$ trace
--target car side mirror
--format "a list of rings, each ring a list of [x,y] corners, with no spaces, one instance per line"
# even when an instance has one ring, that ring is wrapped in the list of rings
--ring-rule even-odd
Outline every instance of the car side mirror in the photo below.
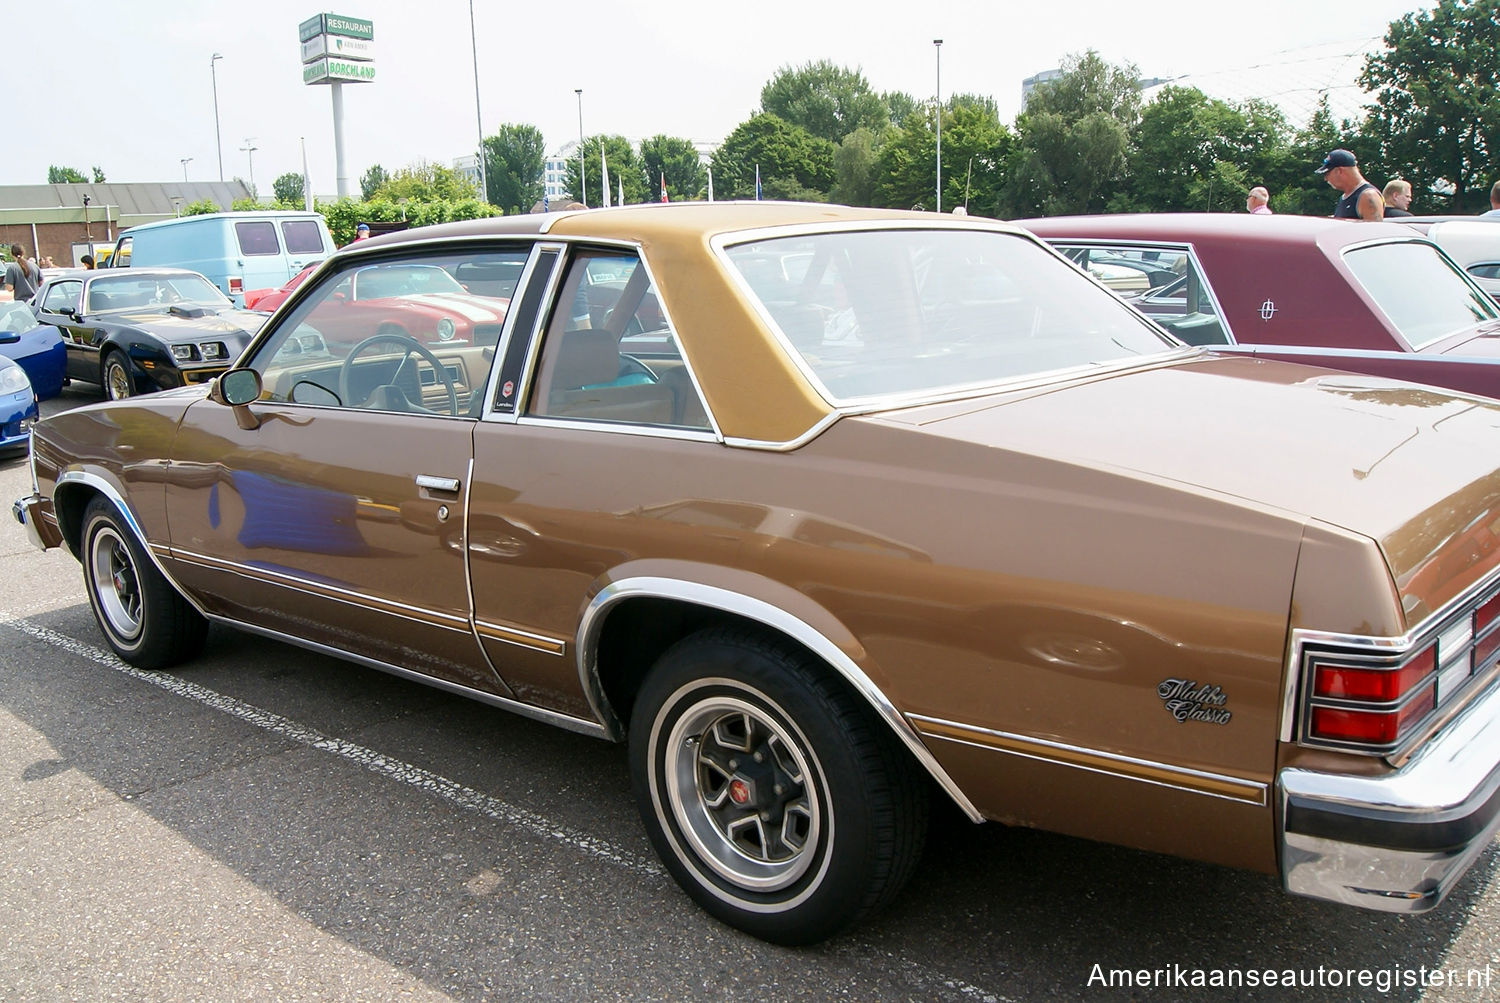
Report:
[[[263,390],[263,383],[259,371],[244,368],[229,370],[215,380],[209,392],[209,399],[234,409],[236,420],[241,429],[252,430],[259,428],[260,420],[250,409],[248,405],[259,399]]]
[[[0,331],[0,344],[14,344],[20,342],[20,333],[13,331]]]

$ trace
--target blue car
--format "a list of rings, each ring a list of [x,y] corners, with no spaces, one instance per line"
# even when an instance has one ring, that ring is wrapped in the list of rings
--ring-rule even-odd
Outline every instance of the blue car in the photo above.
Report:
[[[30,427],[38,420],[38,401],[26,373],[20,365],[8,358],[0,356],[0,450],[8,451],[28,447]]]
[[[65,382],[66,350],[61,332],[54,326],[41,324],[29,304],[14,302],[0,302],[0,355],[19,363],[39,399],[48,399],[59,395]]]

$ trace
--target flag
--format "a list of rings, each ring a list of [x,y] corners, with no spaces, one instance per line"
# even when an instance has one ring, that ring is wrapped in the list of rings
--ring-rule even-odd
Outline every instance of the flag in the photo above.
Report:
[[[602,207],[610,207],[611,203],[611,195],[609,189],[609,179],[607,167],[607,162],[605,158],[605,153],[601,143],[602,195]]]
[[[711,167],[710,166],[707,170],[708,185],[707,188],[707,196],[709,203],[714,201],[713,179]]]
[[[623,194],[623,176],[617,176],[617,195],[618,195],[616,204],[621,206],[625,205],[625,200]]]
[[[762,200],[762,188],[759,171],[759,167],[757,163],[755,171],[755,200]]]
[[[669,202],[669,198],[664,173],[661,176],[661,180],[660,201],[664,203]]]
[[[549,200],[545,187],[542,201],[543,213],[550,212],[550,207]]]

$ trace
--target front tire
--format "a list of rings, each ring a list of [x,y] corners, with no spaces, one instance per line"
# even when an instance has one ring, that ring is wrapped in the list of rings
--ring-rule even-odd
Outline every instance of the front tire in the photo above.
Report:
[[[110,350],[104,359],[101,379],[107,399],[120,400],[133,396],[135,392],[133,380],[130,373],[128,362],[124,354],[118,350]]]
[[[796,946],[817,942],[860,920],[893,898],[913,872],[925,836],[928,808],[926,783],[893,735],[842,682],[808,654],[746,631],[716,628],[691,636],[672,647],[650,672],[632,711],[628,754],[638,806],[654,848],[675,879],[701,907],[724,922],[768,941]]]
[[[101,496],[89,502],[83,519],[83,567],[86,589],[96,621],[110,646],[125,662],[143,669],[163,668],[193,658],[203,648],[208,622],[175,589],[157,569],[114,505]]]

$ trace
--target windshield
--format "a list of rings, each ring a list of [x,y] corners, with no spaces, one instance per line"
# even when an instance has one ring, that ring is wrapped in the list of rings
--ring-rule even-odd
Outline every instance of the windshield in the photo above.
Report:
[[[22,333],[37,327],[39,323],[30,306],[23,302],[0,302],[0,331]]]
[[[1360,284],[1413,348],[1419,349],[1476,324],[1500,316],[1493,301],[1478,291],[1431,245],[1419,242],[1402,242],[1355,248],[1345,255],[1346,262]]]
[[[766,313],[833,401],[930,393],[1084,366],[1110,364],[1179,347],[1122,303],[1024,236],[973,230],[892,230],[777,238],[730,247],[727,255]]]
[[[88,285],[85,313],[97,313],[116,310],[166,307],[175,304],[201,305],[217,309],[232,308],[232,303],[206,278],[196,273],[185,272],[167,275],[146,273],[95,278]]]

